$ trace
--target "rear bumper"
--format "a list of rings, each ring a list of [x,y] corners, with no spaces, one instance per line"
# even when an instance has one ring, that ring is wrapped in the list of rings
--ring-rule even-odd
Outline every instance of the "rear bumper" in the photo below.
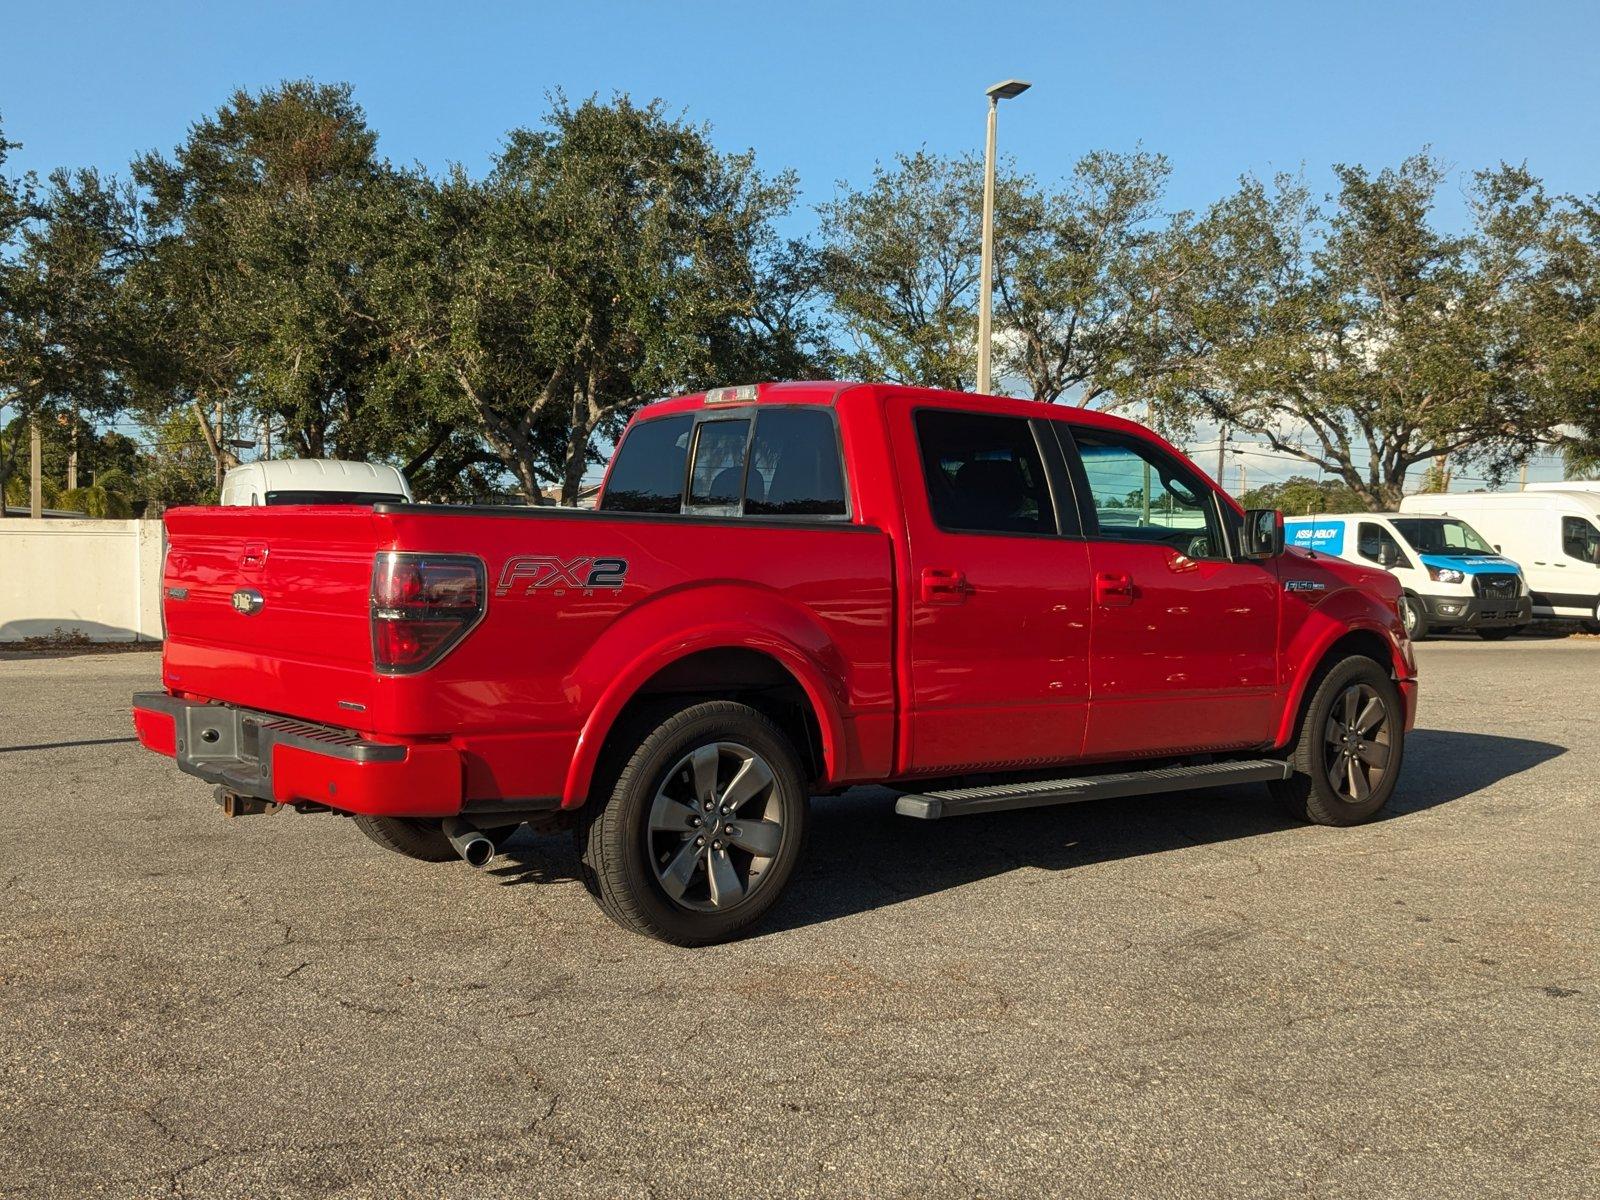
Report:
[[[1500,599],[1472,596],[1421,596],[1429,623],[1435,627],[1469,629],[1526,625],[1532,618],[1532,600],[1527,596]]]
[[[159,692],[134,695],[133,718],[139,741],[149,749],[174,758],[181,770],[237,794],[278,803],[310,803],[345,812],[384,816],[441,817],[461,812],[463,760],[459,751],[448,744],[375,742],[338,729],[226,705],[187,700]]]

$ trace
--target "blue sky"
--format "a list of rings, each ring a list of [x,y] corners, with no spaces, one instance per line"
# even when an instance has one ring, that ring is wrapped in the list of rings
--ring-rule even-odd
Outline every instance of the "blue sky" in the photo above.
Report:
[[[1242,172],[1306,167],[1317,182],[1335,160],[1390,164],[1427,143],[1461,169],[1524,158],[1558,190],[1600,189],[1600,5],[1593,3],[1141,3],[1107,4],[581,3],[181,3],[12,3],[0,24],[0,115],[25,167],[90,164],[115,170],[136,150],[170,146],[236,86],[260,87],[293,76],[351,80],[390,158],[480,168],[507,128],[539,119],[547,89],[658,96],[710,123],[724,148],[754,148],[765,165],[798,169],[810,200],[826,198],[838,178],[864,179],[876,159],[925,143],[940,151],[980,146],[984,85],[1015,74],[1036,85],[1003,112],[1002,145],[1029,171],[1055,176],[1087,148],[1145,146],[1172,156],[1176,205],[1203,205]]]
[[[985,85],[1013,75],[1033,81],[1034,90],[1003,108],[1001,145],[1026,171],[1057,177],[1086,149],[1143,146],[1172,158],[1171,208],[1204,206],[1243,173],[1301,169],[1321,188],[1334,161],[1389,165],[1427,144],[1459,171],[1523,159],[1557,191],[1600,192],[1600,4],[1572,2],[1338,3],[772,3],[670,2],[466,3],[225,3],[8,3],[0,16],[0,115],[7,138],[25,143],[8,166],[44,170],[61,165],[121,170],[135,151],[171,147],[195,118],[219,105],[232,90],[301,76],[352,82],[388,157],[438,168],[457,160],[479,171],[507,128],[539,121],[547,90],[659,97],[712,126],[723,149],[753,148],[764,167],[797,169],[808,205],[829,198],[837,180],[864,181],[876,160],[921,145],[952,152],[981,146]],[[1458,187],[1440,205],[1446,224],[1464,219]]]

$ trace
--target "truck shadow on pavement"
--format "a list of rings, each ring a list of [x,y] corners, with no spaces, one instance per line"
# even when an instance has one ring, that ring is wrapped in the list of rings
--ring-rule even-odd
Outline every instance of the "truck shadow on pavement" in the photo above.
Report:
[[[920,821],[895,815],[893,791],[866,787],[813,801],[809,846],[788,894],[755,931],[754,937],[811,925],[936,893],[1024,867],[1058,870],[1307,828],[1284,813],[1262,787],[1202,790],[1140,799],[1108,800],[939,821]],[[1481,791],[1565,753],[1567,747],[1522,738],[1422,729],[1409,734],[1400,786],[1381,820],[1405,820]],[[524,831],[506,847],[503,865],[491,870],[506,884],[577,879],[578,866],[570,835],[531,837]]]

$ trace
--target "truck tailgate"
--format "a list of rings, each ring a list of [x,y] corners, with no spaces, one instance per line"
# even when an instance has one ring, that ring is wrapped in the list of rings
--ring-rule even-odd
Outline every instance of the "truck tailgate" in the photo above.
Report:
[[[272,712],[279,712],[359,730],[368,730],[377,676],[373,669],[369,613],[373,563],[382,531],[370,510],[351,508],[242,507],[178,509],[166,515],[169,544],[163,580],[163,610],[167,633],[163,679],[170,690]]]

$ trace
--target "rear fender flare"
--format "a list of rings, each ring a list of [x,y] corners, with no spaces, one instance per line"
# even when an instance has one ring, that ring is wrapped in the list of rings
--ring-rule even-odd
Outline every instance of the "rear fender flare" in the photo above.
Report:
[[[561,807],[572,809],[586,802],[604,745],[622,711],[652,677],[674,662],[706,650],[745,649],[767,655],[793,676],[807,698],[819,728],[825,781],[840,775],[847,743],[842,716],[848,697],[842,664],[824,665],[838,656],[824,630],[808,613],[771,592],[732,585],[691,588],[661,596],[631,611],[600,639],[574,671],[578,695],[596,694],[597,700],[584,719],[565,782]],[[707,612],[727,612],[738,616],[707,622]]]

